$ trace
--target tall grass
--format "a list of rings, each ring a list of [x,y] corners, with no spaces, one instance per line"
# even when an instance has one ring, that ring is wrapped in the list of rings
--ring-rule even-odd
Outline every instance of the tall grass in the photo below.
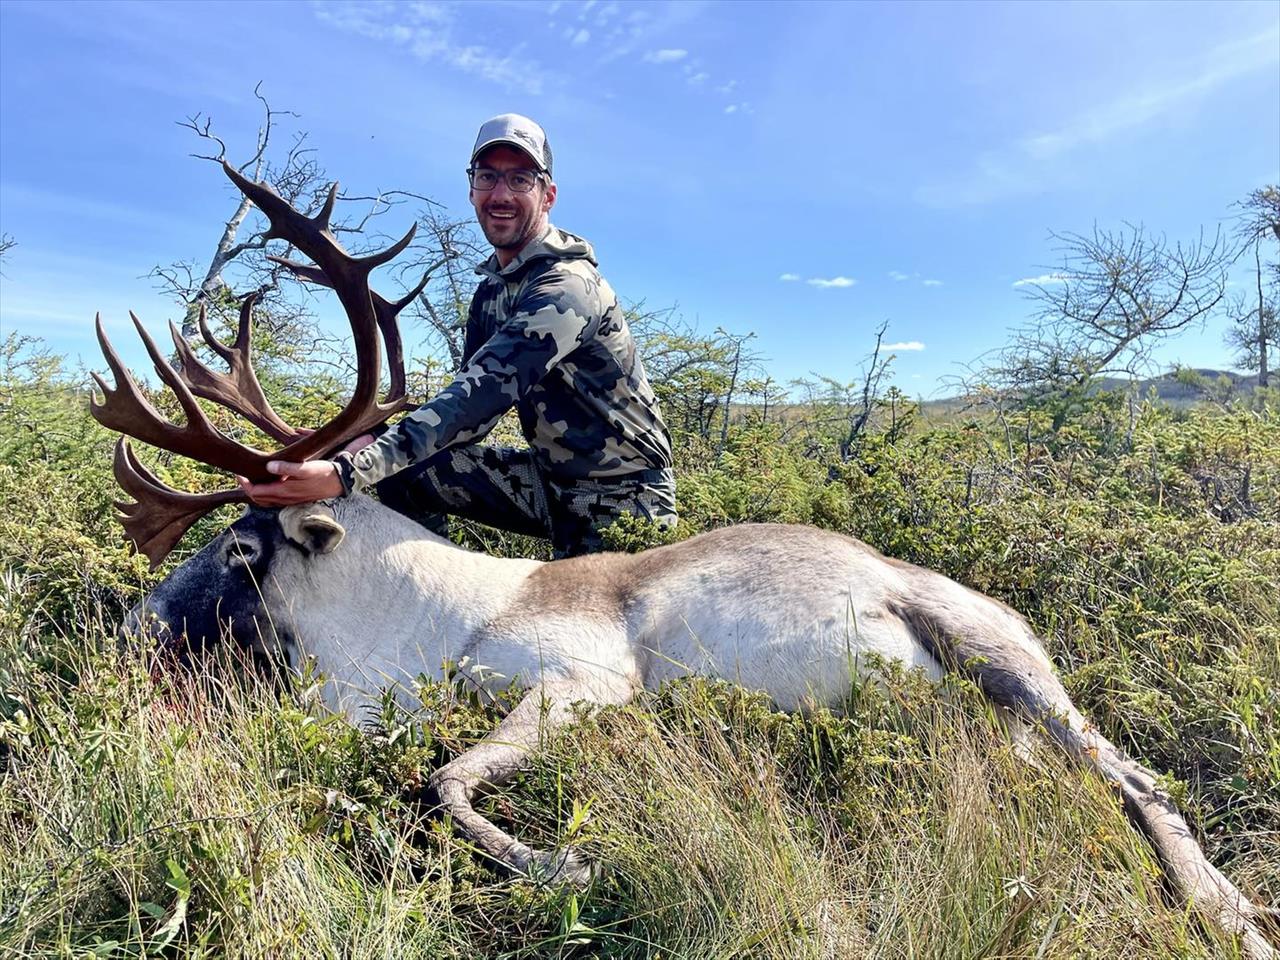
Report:
[[[0,382],[0,832],[0,957],[541,958],[1231,958],[1237,949],[1168,901],[1153,857],[1106,786],[1047,747],[1022,758],[972,687],[890,672],[886,686],[851,686],[845,711],[779,714],[759,695],[703,680],[680,683],[625,708],[590,711],[546,742],[524,777],[483,800],[485,814],[539,848],[576,844],[603,869],[589,890],[549,889],[503,875],[420,802],[423,776],[494,728],[497,712],[425,681],[411,710],[392,698],[359,730],[319,705],[316,677],[293,677],[280,687],[216,660],[194,676],[154,675],[144,651],[117,650],[113,625],[153,578],[124,548],[110,515],[109,438],[89,422],[72,387],[44,366]],[[1175,416],[1150,408],[1121,445],[1102,400],[1059,431],[989,422],[946,424],[886,443],[873,437],[847,462],[833,457],[819,436],[785,442],[770,424],[737,427],[718,463],[694,457],[681,470],[682,534],[743,519],[809,522],[855,534],[895,556],[929,565],[1015,605],[1043,634],[1073,696],[1109,736],[1167,776],[1216,865],[1260,901],[1280,901],[1280,427],[1273,413]],[[198,486],[203,476],[161,458],[156,468]],[[649,531],[618,529],[618,547],[643,547]],[[482,533],[472,541],[501,551],[529,546]],[[222,522],[211,517],[190,541],[197,544]]]
[[[25,708],[3,728],[10,755],[0,790],[0,949],[14,956],[423,957],[1008,957],[1232,957],[1232,949],[1165,904],[1153,858],[1100,782],[1045,749],[1030,764],[1019,758],[974,691],[959,683],[937,692],[915,677],[899,676],[887,688],[852,689],[846,714],[779,715],[760,697],[717,683],[685,682],[627,708],[585,713],[574,727],[549,742],[522,782],[487,799],[488,813],[539,845],[580,844],[605,870],[588,892],[546,889],[499,875],[412,797],[418,770],[461,749],[497,718],[428,684],[419,710],[388,706],[380,723],[363,733],[324,711],[301,679],[282,695],[260,682],[229,681],[225,662],[194,678],[152,678],[142,656],[100,652],[109,636],[96,624],[64,664],[74,684],[44,672],[20,692]]]

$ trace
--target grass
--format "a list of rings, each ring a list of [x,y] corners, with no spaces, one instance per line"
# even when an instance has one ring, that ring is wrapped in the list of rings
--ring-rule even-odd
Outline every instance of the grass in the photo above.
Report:
[[[579,844],[606,868],[602,878],[586,892],[541,888],[493,873],[473,849],[412,799],[421,769],[454,754],[497,719],[475,704],[453,702],[440,685],[424,685],[422,709],[392,707],[365,733],[324,712],[301,679],[282,696],[258,682],[229,682],[225,663],[199,679],[152,679],[140,657],[99,651],[107,635],[95,625],[60,666],[74,684],[43,671],[21,695],[26,708],[3,726],[9,768],[0,786],[0,954],[27,957],[571,957],[759,958],[890,957],[1213,957],[1234,955],[1161,896],[1158,868],[1104,786],[1046,750],[1032,766],[1018,759],[972,689],[960,684],[936,691],[913,676],[898,676],[887,688],[852,689],[847,714],[780,715],[758,696],[716,682],[682,682],[627,708],[590,712],[551,742],[521,782],[485,801],[489,814],[537,845]]]
[[[1047,958],[1232,958],[1238,951],[1167,900],[1152,854],[1103,784],[1048,749],[1021,761],[975,691],[957,680],[939,689],[895,673],[886,687],[851,688],[844,713],[778,714],[761,696],[709,681],[682,682],[624,708],[590,712],[548,742],[523,778],[482,802],[486,814],[536,847],[576,844],[605,869],[590,890],[545,889],[501,874],[415,799],[424,776],[493,728],[497,713],[427,682],[410,712],[391,701],[361,730],[322,709],[314,677],[295,677],[281,691],[217,663],[197,677],[153,677],[142,654],[117,651],[113,625],[153,580],[144,561],[125,552],[111,516],[110,439],[90,421],[73,389],[46,368],[4,373],[0,394],[0,842],[0,957],[404,958]],[[736,425],[719,460],[693,440],[680,444],[682,536],[724,523],[763,520],[811,523],[854,534],[893,556],[930,566],[1016,606],[1040,631],[1073,697],[1109,737],[1160,772],[1194,824],[1212,861],[1259,901],[1280,903],[1280,421],[1272,411],[1215,414],[1144,409],[1137,421],[1100,396],[1053,430],[1035,413],[1010,421],[960,420],[889,441],[873,435],[846,461],[818,436],[782,440],[777,424]],[[464,527],[460,535],[495,552],[527,552],[534,544]],[[194,489],[217,479],[161,456],[157,470]],[[650,533],[622,528],[616,546],[640,548]],[[189,542],[208,540],[222,520],[203,520]]]

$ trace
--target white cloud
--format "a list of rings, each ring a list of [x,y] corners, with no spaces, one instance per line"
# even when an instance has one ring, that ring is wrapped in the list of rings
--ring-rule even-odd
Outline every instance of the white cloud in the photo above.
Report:
[[[724,108],[724,114],[732,114],[738,111],[738,105],[734,104],[730,104]]]
[[[342,2],[334,2],[313,8],[318,19],[339,29],[367,38],[396,44],[420,61],[441,63],[468,74],[478,76],[508,90],[534,95],[541,94],[549,78],[546,68],[538,61],[518,57],[514,53],[503,54],[481,45],[461,43],[454,35],[453,9],[440,4],[420,2],[404,6]]]
[[[896,282],[901,282],[910,279],[910,275],[901,271],[893,270],[888,273],[889,278]]]
[[[1034,286],[1040,286],[1067,282],[1067,277],[1061,274],[1044,274],[1039,276],[1019,279],[1012,284],[1013,287]]]
[[[1188,80],[1162,83],[1121,97],[1086,111],[1061,127],[1023,139],[1020,146],[1033,158],[1041,159],[1071,150],[1083,143],[1103,140],[1114,134],[1145,123],[1162,114],[1171,112],[1194,96],[1211,90],[1240,75],[1260,69],[1274,67],[1280,60],[1280,29],[1273,30],[1214,48],[1202,61],[1199,72]]]
[[[724,84],[716,88],[719,93],[727,95],[732,93],[737,86],[738,82],[736,79],[728,81]]]
[[[562,0],[553,0],[548,9],[548,15],[554,16],[559,11],[562,6]]]
[[[599,67],[625,57],[645,58],[645,51],[656,53],[665,49],[683,50],[677,61],[693,56],[685,49],[666,46],[675,37],[686,35],[690,24],[698,22],[706,11],[702,2],[623,4],[618,7],[617,13],[609,22],[611,32],[601,39],[601,31],[595,31],[598,41],[593,43],[593,48],[600,53],[595,62]],[[614,4],[605,4],[607,9]]]
[[[919,341],[906,341],[882,345],[882,349],[886,350],[901,351],[922,351],[926,349],[925,344]]]
[[[1181,57],[1165,77],[1101,103],[1088,106],[1057,125],[1018,137],[1002,146],[981,153],[973,159],[968,170],[941,177],[916,189],[916,201],[938,208],[980,204],[1042,190],[1047,179],[1064,170],[1067,155],[1083,147],[1104,143],[1166,116],[1182,115],[1196,109],[1200,100],[1239,77],[1265,69],[1274,72],[1280,61],[1280,28],[1273,29],[1212,48],[1199,57]]]
[[[450,21],[452,14],[447,4],[431,0],[415,0],[407,5],[412,15],[426,22],[444,23]]]
[[[660,64],[676,62],[683,59],[688,55],[688,51],[684,49],[675,49],[667,48],[648,52],[644,56],[644,60],[647,62]]]
[[[943,282],[939,280],[935,279],[925,279],[922,284],[923,286],[930,287],[935,287],[942,286]]]
[[[692,85],[699,85],[709,79],[709,75],[704,72],[698,72],[688,77],[688,83]]]
[[[800,276],[793,273],[784,273],[780,275],[779,280],[789,282],[800,280]]]
[[[854,286],[858,280],[843,276],[838,276],[830,279],[818,278],[811,278],[806,281],[809,285],[821,288],[846,288]]]
[[[584,28],[577,31],[573,37],[572,42],[575,45],[581,45],[587,43],[590,39],[590,32]]]

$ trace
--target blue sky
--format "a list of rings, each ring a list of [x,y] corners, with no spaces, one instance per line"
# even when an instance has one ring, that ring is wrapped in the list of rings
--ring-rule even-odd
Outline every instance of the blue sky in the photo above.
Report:
[[[397,187],[434,197],[460,216],[468,211],[462,170],[479,123],[500,111],[526,112],[544,124],[555,148],[560,197],[553,220],[594,243],[603,271],[624,299],[671,306],[703,328],[750,332],[779,380],[817,372],[852,380],[881,320],[889,320],[899,386],[911,394],[940,395],[944,379],[999,344],[1032,310],[1015,284],[1055,266],[1048,230],[1083,231],[1134,221],[1179,240],[1226,222],[1233,203],[1263,183],[1280,181],[1280,3],[895,4],[530,2],[406,3],[35,3],[0,1],[0,230],[18,240],[0,280],[0,330],[37,334],[57,351],[98,364],[90,326],[97,309],[136,361],[126,311],[133,307],[155,332],[177,311],[143,277],[155,263],[207,258],[235,199],[216,168],[187,157],[197,145],[174,121],[199,111],[210,114],[234,157],[250,149],[259,114],[251,92],[258,81],[275,106],[296,111],[326,169],[360,194]],[[1227,366],[1220,321],[1162,351],[1162,361]],[[384,229],[407,226],[408,216],[392,212]]]

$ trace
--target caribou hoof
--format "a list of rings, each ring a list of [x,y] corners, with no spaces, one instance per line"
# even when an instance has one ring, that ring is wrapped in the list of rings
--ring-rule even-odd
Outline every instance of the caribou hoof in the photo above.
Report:
[[[560,850],[546,851],[534,851],[532,859],[528,867],[528,875],[534,882],[548,886],[565,884],[579,888],[587,887],[599,873],[597,868],[572,848],[565,848]]]

